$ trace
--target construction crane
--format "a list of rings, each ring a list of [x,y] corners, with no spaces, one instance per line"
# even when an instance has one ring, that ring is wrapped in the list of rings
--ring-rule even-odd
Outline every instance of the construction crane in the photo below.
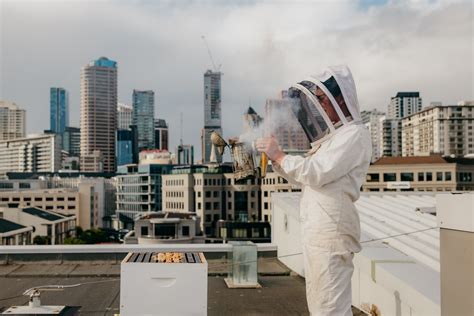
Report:
[[[212,54],[205,37],[203,34],[201,37],[207,49],[212,65],[215,72],[220,72],[220,69],[222,65],[220,63],[217,68],[213,58]]]

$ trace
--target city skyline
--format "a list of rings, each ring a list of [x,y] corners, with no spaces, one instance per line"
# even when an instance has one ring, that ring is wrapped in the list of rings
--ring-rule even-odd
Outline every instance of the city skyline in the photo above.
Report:
[[[155,117],[167,119],[170,130],[170,150],[179,145],[180,113],[183,112],[183,141],[197,148],[196,157],[201,157],[199,132],[203,125],[203,108],[202,74],[213,67],[200,36],[205,34],[217,64],[222,64],[222,122],[225,138],[241,133],[241,117],[249,104],[262,114],[266,98],[275,98],[280,90],[329,64],[346,63],[352,68],[357,86],[362,110],[377,108],[384,111],[396,91],[420,91],[426,107],[432,100],[454,105],[462,99],[473,99],[472,82],[472,34],[470,27],[473,6],[467,1],[403,2],[398,3],[343,2],[302,2],[292,5],[288,3],[243,2],[231,4],[201,3],[137,2],[130,4],[118,1],[93,2],[95,6],[111,13],[107,18],[97,12],[86,10],[88,4],[55,2],[55,13],[49,11],[47,1],[31,3],[3,1],[1,5],[2,47],[2,79],[0,94],[2,100],[14,102],[27,111],[27,133],[39,132],[48,128],[49,87],[61,86],[70,92],[70,126],[79,126],[80,97],[80,67],[102,55],[118,61],[118,101],[130,104],[133,89],[156,91]],[[47,34],[68,32],[70,36],[58,36],[63,39],[59,48]],[[51,14],[57,15],[65,27],[57,30],[56,23],[48,23]],[[35,40],[17,42],[16,38],[29,38],[30,31],[37,35]],[[22,25],[12,26],[18,20],[26,20]],[[454,64],[445,61],[449,58],[458,62]],[[30,60],[26,70],[23,60]],[[87,15],[88,23],[84,25],[83,18]],[[334,28],[326,27],[338,21]]]

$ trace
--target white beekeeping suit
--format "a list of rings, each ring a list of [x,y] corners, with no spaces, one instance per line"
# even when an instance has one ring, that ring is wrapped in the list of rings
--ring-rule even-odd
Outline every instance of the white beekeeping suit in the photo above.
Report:
[[[289,91],[289,98],[296,98],[298,106],[294,106],[293,110],[310,141],[313,148],[306,157],[285,155],[280,159],[274,159],[277,155],[274,148],[266,147],[269,156],[274,162],[274,170],[292,183],[302,185],[302,196],[300,204],[300,215],[302,223],[302,241],[308,306],[311,315],[351,315],[351,287],[350,283],[353,270],[352,260],[355,253],[362,249],[359,242],[360,232],[360,221],[354,203],[359,197],[360,188],[365,179],[371,157],[371,140],[369,132],[361,122],[355,86],[350,69],[346,66],[330,67],[320,75],[314,76],[293,86]],[[265,151],[262,146],[260,150]]]

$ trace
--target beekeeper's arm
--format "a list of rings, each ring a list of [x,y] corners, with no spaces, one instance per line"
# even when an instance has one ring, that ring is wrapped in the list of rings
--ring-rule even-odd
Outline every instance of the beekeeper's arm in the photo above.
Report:
[[[351,126],[344,130],[330,140],[328,144],[309,157],[305,157],[286,155],[282,152],[274,148],[271,140],[267,145],[268,155],[279,167],[288,181],[294,182],[316,188],[321,187],[326,184],[338,179],[347,174],[365,158],[365,152],[364,148],[367,147],[363,139],[359,129],[355,126]]]

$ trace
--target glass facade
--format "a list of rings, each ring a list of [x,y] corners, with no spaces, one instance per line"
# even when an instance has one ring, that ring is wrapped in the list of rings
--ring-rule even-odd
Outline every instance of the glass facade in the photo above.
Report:
[[[68,93],[65,89],[61,88],[52,87],[50,90],[50,130],[56,133],[61,134],[65,131],[65,127],[69,125],[69,112],[68,97]]]
[[[154,92],[150,90],[144,91],[134,90],[132,98],[133,100],[133,108],[132,123],[137,126],[138,138],[138,147],[140,151],[144,149],[151,149],[155,148],[154,114]]]
[[[137,157],[136,138],[136,129],[132,129],[128,130],[117,130],[116,154],[117,164],[118,166],[123,165],[131,164],[137,162],[136,155]]]

